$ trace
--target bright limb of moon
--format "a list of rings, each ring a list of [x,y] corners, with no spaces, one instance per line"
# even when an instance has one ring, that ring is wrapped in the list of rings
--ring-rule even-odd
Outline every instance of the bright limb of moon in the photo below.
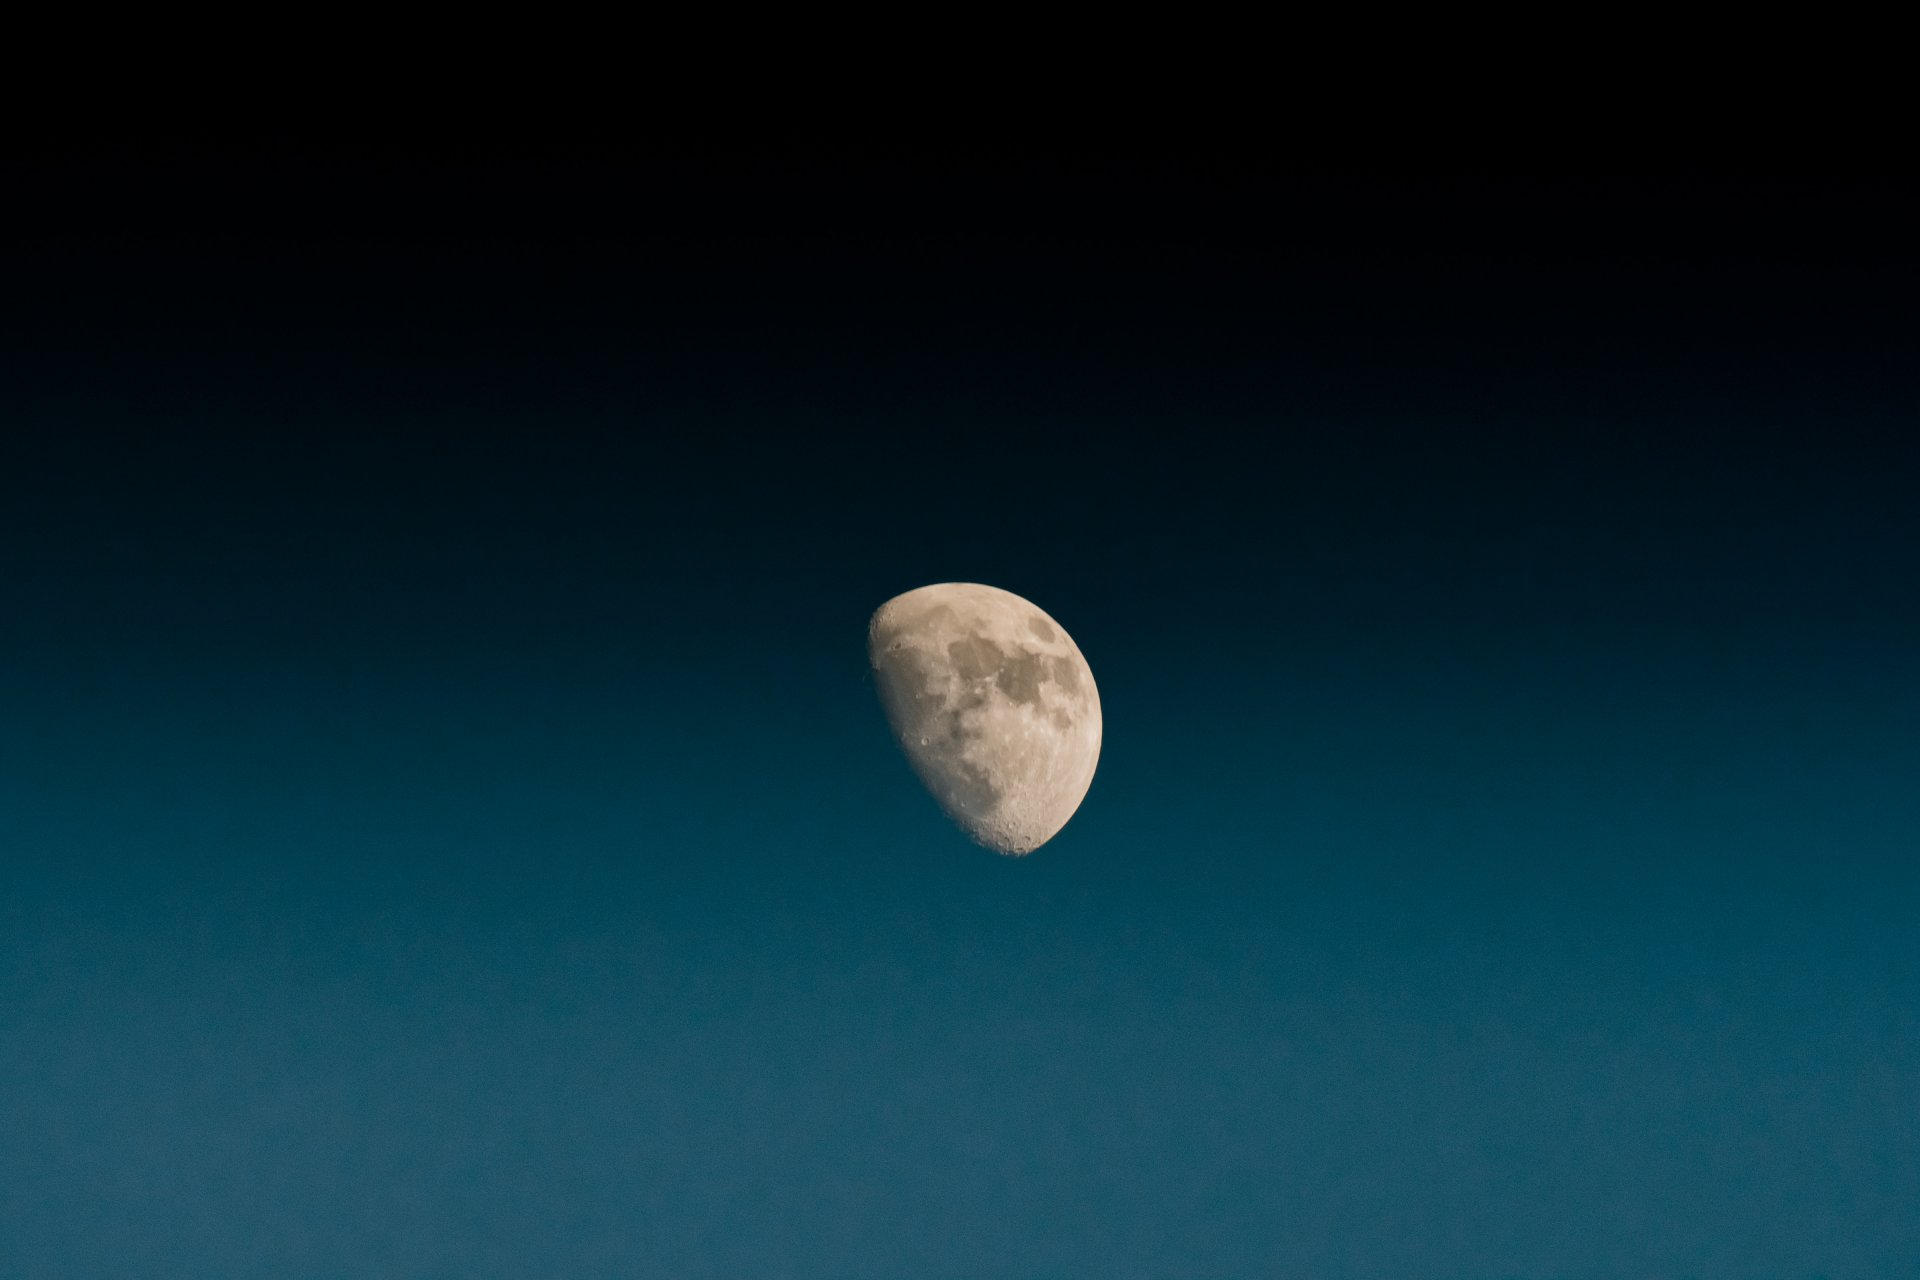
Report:
[[[969,583],[940,583],[891,598],[872,616],[868,652],[889,726],[922,782],[951,819],[976,841],[1003,854],[1024,855],[1052,838],[1072,817],[1088,790],[1097,765],[1103,728],[1098,692],[1086,660],[1064,628],[1030,601],[995,587]]]

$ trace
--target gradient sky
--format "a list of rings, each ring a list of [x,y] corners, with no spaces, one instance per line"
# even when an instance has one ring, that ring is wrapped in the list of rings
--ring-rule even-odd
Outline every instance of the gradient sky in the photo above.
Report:
[[[1230,163],[865,167],[583,149],[442,157],[125,150],[18,169],[31,217],[4,250],[11,297],[0,375],[0,1278],[62,1277],[1849,1277],[1908,1275],[1920,1255],[1919,532],[1910,191],[1766,183],[1279,179]],[[1090,796],[1065,832],[1026,860],[986,854],[947,825],[890,743],[864,664],[867,615],[893,593],[938,580],[986,581],[1030,597],[1073,632],[1099,680],[1108,736]]]

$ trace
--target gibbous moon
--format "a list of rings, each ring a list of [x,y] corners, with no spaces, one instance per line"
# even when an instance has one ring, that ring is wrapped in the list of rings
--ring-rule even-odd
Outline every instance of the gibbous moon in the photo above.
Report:
[[[1073,639],[1047,613],[1016,594],[976,583],[944,583],[917,588],[889,600],[874,613],[869,630],[869,657],[888,722],[918,776],[951,819],[976,841],[1004,855],[1025,855],[1053,837],[1076,812],[1094,776],[1102,738],[1101,706],[1091,671]]]

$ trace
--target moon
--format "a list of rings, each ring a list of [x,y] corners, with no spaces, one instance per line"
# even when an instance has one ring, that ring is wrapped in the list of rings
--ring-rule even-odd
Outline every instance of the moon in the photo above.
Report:
[[[925,586],[894,597],[875,611],[869,626],[869,655],[885,717],[914,770],[947,815],[975,841],[1001,854],[1021,857],[1055,836],[1073,816],[1090,787],[1098,760],[1103,728],[1099,696],[1090,668],[1074,640],[1049,614],[1014,593],[977,583],[944,583]]]

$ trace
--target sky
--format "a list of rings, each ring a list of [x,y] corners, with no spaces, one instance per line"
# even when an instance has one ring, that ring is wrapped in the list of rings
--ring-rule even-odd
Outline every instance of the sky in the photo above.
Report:
[[[0,1277],[1613,1277],[1892,1277],[1920,1258],[1920,840],[1920,535],[1911,189],[1883,183],[1288,174],[1244,156],[730,156],[618,146],[253,151],[133,144],[13,162],[24,211],[0,258],[0,929]],[[947,824],[889,738],[866,665],[866,620],[891,595],[937,581],[984,581],[1033,599],[1073,634],[1099,682],[1106,742],[1080,813],[1031,857],[995,857]]]

